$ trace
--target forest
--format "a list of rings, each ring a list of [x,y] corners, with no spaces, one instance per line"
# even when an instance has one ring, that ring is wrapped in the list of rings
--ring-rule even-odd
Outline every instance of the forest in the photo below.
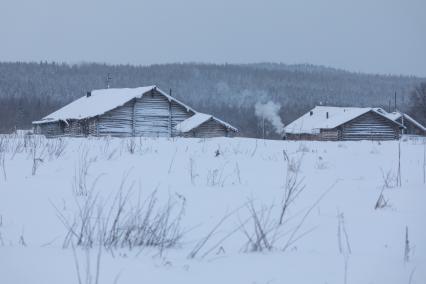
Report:
[[[0,66],[0,133],[8,133],[16,129],[31,128],[31,122],[37,120],[92,90],[106,88],[107,84],[114,88],[155,85],[199,111],[213,114],[239,128],[241,136],[279,138],[280,132],[272,112],[276,112],[284,125],[290,122],[316,105],[349,106],[378,106],[392,111],[396,108],[402,111],[415,111],[411,115],[425,123],[424,110],[412,99],[414,91],[424,89],[426,78],[407,76],[383,75],[356,73],[327,67],[304,64],[292,65],[270,63],[248,64],[208,64],[190,63],[141,66],[125,65],[113,65],[93,63],[70,64],[51,62],[2,62]],[[268,111],[258,111],[259,106],[272,106],[265,123],[260,114]],[[417,95],[417,102],[422,99]]]

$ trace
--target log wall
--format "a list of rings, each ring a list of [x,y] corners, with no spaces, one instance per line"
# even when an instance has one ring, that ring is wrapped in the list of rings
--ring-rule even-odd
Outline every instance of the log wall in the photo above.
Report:
[[[373,112],[369,112],[353,120],[348,122],[341,126],[342,136],[342,140],[393,140],[399,138],[399,127],[395,124],[387,119]]]
[[[204,138],[223,137],[227,137],[230,133],[226,127],[216,121],[212,119],[210,119],[210,120],[202,124],[196,128],[192,131],[183,134],[184,137],[191,137]]]
[[[142,98],[135,100],[134,111],[134,135],[137,136],[160,137],[170,137],[171,135],[170,101],[164,96],[155,92],[145,94]]]
[[[329,130],[322,129],[320,132],[319,137],[318,135],[319,140],[330,141],[336,141],[341,140],[341,131],[337,129],[333,129]]]
[[[47,137],[51,137],[62,136],[64,133],[63,127],[62,127],[60,122],[58,120],[57,122],[53,122],[40,124],[35,125],[34,130],[34,132],[35,134],[44,135]]]
[[[76,120],[69,120],[68,119],[67,124],[64,125],[64,135],[67,136],[78,136],[76,137],[84,136],[83,124],[82,121]]]
[[[98,117],[97,122],[97,129],[96,131],[98,136],[113,136],[124,137],[132,135],[132,124],[133,126],[132,118],[134,101],[130,101],[122,106],[116,108]]]

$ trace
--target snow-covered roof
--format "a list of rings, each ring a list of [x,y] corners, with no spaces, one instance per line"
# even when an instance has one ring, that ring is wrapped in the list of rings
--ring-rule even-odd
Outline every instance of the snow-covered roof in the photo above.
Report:
[[[347,107],[317,106],[302,116],[285,127],[285,133],[302,134],[311,134],[318,133],[322,129],[332,129],[343,124],[364,114],[368,112],[373,111],[378,114],[401,126],[399,123],[389,118],[384,114],[379,111],[375,108]]]
[[[385,114],[388,118],[392,120],[396,120],[400,118],[401,117],[401,113],[397,112],[391,112],[393,113],[389,113]]]
[[[170,101],[174,101],[183,106],[188,110],[195,112],[193,109],[167,94],[153,85],[154,86],[149,86],[134,88],[114,88],[95,90],[91,91],[91,96],[84,96],[76,100],[56,111],[42,118],[42,120],[32,122],[36,124],[56,121],[60,120],[65,121],[71,119],[82,119],[104,114],[104,113],[123,105],[131,100],[135,98],[140,98],[145,94],[155,89]]]
[[[404,113],[403,116],[404,114],[404,119],[408,120],[419,128],[426,132],[426,127],[421,124],[413,118],[407,114]]]
[[[389,113],[380,108],[378,108],[374,109],[382,113],[387,117],[392,120],[396,121],[399,119],[403,116],[405,120],[407,120],[411,122],[411,123],[415,125],[420,129],[424,131],[426,131],[426,127],[425,127],[420,123],[406,113],[401,113],[400,111],[396,111]]]
[[[175,127],[176,130],[183,133],[188,132],[196,128],[211,119],[213,119],[227,128],[232,130],[236,132],[238,131],[236,128],[225,122],[211,115],[198,112],[192,116],[178,124]]]

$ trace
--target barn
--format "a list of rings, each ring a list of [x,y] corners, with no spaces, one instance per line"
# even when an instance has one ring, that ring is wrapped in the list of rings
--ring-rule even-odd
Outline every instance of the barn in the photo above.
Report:
[[[399,139],[401,129],[405,128],[402,124],[390,118],[386,115],[374,108],[342,107],[317,106],[285,127],[285,139],[292,140],[326,140],[330,141],[347,140],[390,140]]]
[[[409,135],[422,136],[426,136],[426,127],[425,127],[419,122],[409,115],[405,113],[399,112],[401,111],[396,111],[389,113],[380,108],[375,109],[384,114],[391,119],[403,125],[405,127],[401,130],[401,134]]]
[[[129,137],[134,136],[163,137],[198,137],[202,138],[226,136],[232,136],[239,131],[229,124],[211,115],[203,114],[198,112],[161,90],[155,86],[148,86],[144,87],[115,89],[114,88],[94,90],[60,109],[33,123],[34,133],[43,135],[47,137],[70,136],[74,137],[99,136]]]

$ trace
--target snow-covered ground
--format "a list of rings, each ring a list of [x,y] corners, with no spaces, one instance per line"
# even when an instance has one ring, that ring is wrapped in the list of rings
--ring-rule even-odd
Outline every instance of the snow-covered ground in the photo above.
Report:
[[[267,141],[241,138],[197,139],[82,139],[75,138],[53,139],[0,136],[0,283],[79,283],[78,274],[82,283],[110,283],[346,283],[426,283],[426,186],[424,182],[425,141],[420,139],[404,139],[400,142],[311,142]],[[124,199],[122,218],[116,228],[118,234],[141,222],[135,216],[146,216],[149,200],[154,201],[152,213],[168,213],[165,227],[174,228],[177,235],[165,230],[164,234],[177,239],[170,245],[137,246],[131,241],[138,236],[133,230],[129,240],[105,247],[99,246],[99,241],[106,243],[100,232],[109,232],[99,224],[112,225],[117,206]],[[72,225],[77,235],[81,224],[80,211],[89,210],[92,227],[93,242],[83,241],[91,250],[77,244],[79,238],[68,235],[67,222]],[[288,206],[281,225],[279,221],[286,185],[294,180],[301,192]],[[383,208],[374,208],[383,189]],[[398,147],[400,146],[400,172],[398,168]]]

